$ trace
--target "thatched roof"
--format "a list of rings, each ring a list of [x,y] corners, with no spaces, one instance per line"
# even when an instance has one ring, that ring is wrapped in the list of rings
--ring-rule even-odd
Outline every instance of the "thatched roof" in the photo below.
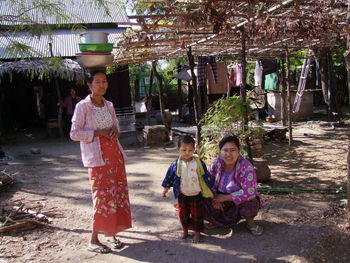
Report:
[[[78,83],[83,83],[85,76],[85,70],[76,62],[70,59],[44,59],[42,60],[22,60],[14,62],[7,62],[0,64],[0,82],[1,84],[1,79],[4,75],[8,75],[10,77],[10,81],[12,82],[13,74],[16,73],[21,73],[27,75],[28,78],[32,79],[37,78],[41,80],[49,80],[54,78],[58,78],[63,79],[70,81],[75,81]]]
[[[347,2],[343,0],[276,0],[272,1],[250,0],[225,1],[221,0],[182,0],[172,1],[146,0],[142,2],[147,7],[143,15],[130,16],[128,18],[137,22],[127,24],[141,27],[124,35],[123,40],[119,44],[121,48],[115,59],[115,63],[122,64],[135,63],[149,60],[166,59],[186,56],[189,47],[192,47],[192,55],[236,56],[240,56],[242,49],[242,39],[245,38],[246,52],[249,57],[284,57],[285,50],[294,51],[309,49],[332,48],[345,46],[346,35],[343,30],[346,23]]]

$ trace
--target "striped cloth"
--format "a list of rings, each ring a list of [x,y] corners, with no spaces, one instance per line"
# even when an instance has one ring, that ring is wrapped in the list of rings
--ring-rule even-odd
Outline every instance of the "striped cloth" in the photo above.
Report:
[[[216,61],[214,56],[200,56],[198,57],[197,76],[198,82],[198,86],[206,86],[206,65],[208,64],[210,65],[214,75],[215,82],[217,82],[218,78],[217,70]]]

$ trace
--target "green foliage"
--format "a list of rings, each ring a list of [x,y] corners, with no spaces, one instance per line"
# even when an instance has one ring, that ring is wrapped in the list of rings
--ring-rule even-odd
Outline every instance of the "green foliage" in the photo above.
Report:
[[[230,97],[224,97],[216,101],[205,114],[200,123],[202,127],[201,133],[202,139],[200,150],[200,154],[203,158],[216,156],[218,153],[218,143],[225,135],[234,134],[238,137],[243,145],[246,138],[253,139],[262,138],[265,132],[262,127],[262,123],[260,123],[249,121],[248,125],[244,125],[243,122],[245,116],[252,118],[253,114],[252,109],[250,106],[251,102],[248,98],[247,102],[243,102],[242,98],[237,96]]]

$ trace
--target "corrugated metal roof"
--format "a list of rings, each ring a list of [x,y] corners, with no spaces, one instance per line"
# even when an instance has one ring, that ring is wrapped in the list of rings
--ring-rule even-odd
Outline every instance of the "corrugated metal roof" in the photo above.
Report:
[[[129,22],[127,15],[123,7],[115,0],[104,1],[105,4],[109,11],[109,15],[106,13],[104,8],[100,6],[93,0],[49,0],[51,4],[57,3],[58,8],[62,8],[64,13],[69,16],[69,20],[58,19],[52,12],[46,11],[42,11],[38,8],[34,8],[39,4],[39,1],[33,0],[20,0],[16,2],[8,0],[0,0],[0,15],[4,17],[17,15],[23,13],[24,10],[31,10],[24,13],[32,19],[36,21],[40,24],[62,24],[103,23],[112,23]],[[1,20],[1,25],[12,25],[16,24],[15,19],[9,19],[9,21]],[[24,19],[23,14],[19,20]],[[23,24],[23,21],[19,22]]]
[[[49,34],[45,34],[40,37],[34,37],[30,36],[25,32],[20,32],[15,35],[17,36],[0,36],[0,59],[10,59],[32,57],[51,57],[49,43],[52,43],[52,52],[54,57],[74,57],[76,53],[80,53],[78,45],[80,41],[80,36],[79,36],[82,31],[73,31],[65,29],[61,29],[59,30],[54,30]],[[108,43],[117,43],[119,39],[121,33],[125,32],[125,29],[121,28],[102,28],[98,29],[90,29],[86,31],[91,32],[97,31],[100,32],[105,32],[109,33],[108,38]],[[16,41],[23,44],[30,46],[33,51],[27,54],[17,54],[14,50],[10,51],[5,48],[11,45],[11,41]]]

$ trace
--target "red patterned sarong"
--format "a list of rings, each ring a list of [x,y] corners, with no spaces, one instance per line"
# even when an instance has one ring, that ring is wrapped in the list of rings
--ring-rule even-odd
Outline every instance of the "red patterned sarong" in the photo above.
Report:
[[[126,229],[131,228],[131,216],[125,167],[123,156],[116,141],[112,141],[104,137],[100,137],[100,143],[103,157],[105,164],[104,166],[89,168],[88,171],[92,189],[92,195],[94,212],[93,219],[93,230],[103,232],[107,236],[112,236]]]

